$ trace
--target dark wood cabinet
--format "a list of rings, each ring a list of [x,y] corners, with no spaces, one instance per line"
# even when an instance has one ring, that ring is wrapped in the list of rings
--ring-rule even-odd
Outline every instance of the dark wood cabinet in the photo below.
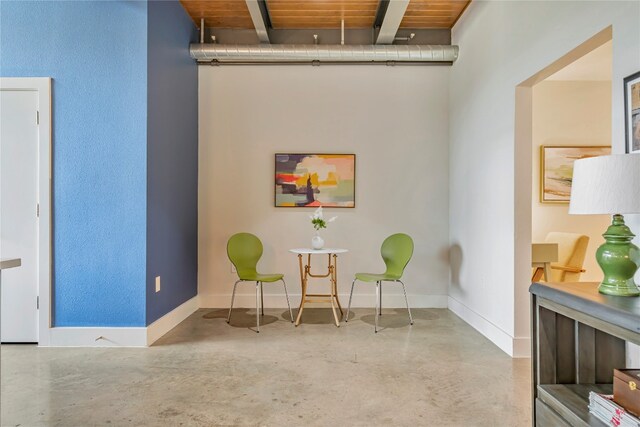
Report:
[[[532,369],[533,379],[532,402],[534,426],[607,426],[590,414],[588,408],[589,391],[612,394],[613,368],[624,368],[626,364],[626,341],[640,345],[640,298],[607,296],[597,292],[598,283],[533,283],[530,288],[532,307]]]

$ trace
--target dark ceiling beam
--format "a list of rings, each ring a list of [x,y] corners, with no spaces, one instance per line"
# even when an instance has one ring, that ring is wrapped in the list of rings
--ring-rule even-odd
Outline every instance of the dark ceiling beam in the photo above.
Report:
[[[378,6],[375,17],[374,22],[374,28],[380,28],[384,19],[390,0],[380,0]]]
[[[266,0],[258,0],[258,3],[260,7],[262,14],[263,19],[268,30],[272,28],[271,18]]]
[[[260,43],[270,43],[269,36],[267,30],[269,26],[267,21],[269,18],[267,9],[265,4],[259,4],[264,2],[264,0],[245,0],[258,37]],[[266,14],[262,11],[264,10]]]
[[[376,42],[376,44],[392,44],[399,28],[410,0],[394,0],[388,2],[388,3]]]

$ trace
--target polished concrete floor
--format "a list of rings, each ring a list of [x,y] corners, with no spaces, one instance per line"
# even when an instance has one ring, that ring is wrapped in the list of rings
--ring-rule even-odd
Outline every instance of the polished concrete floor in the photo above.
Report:
[[[267,310],[260,333],[254,333],[255,311],[236,309],[230,326],[225,323],[225,310],[200,309],[150,348],[38,348],[34,346],[4,345],[1,349],[1,426],[221,426],[225,425],[258,426],[530,426],[530,360],[512,359],[446,309],[417,309],[413,311],[415,324],[410,328],[405,310],[384,310],[380,322],[381,332],[373,334],[373,310],[355,309],[349,322],[336,329],[332,324],[329,309],[305,309],[302,323],[297,329],[290,323],[285,310]]]

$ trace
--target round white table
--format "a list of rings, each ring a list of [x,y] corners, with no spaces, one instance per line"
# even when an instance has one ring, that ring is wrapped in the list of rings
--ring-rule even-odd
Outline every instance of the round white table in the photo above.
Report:
[[[297,327],[300,322],[305,303],[309,302],[313,303],[318,302],[330,302],[331,304],[336,326],[339,327],[340,323],[335,308],[336,304],[342,316],[343,312],[339,301],[337,291],[337,254],[347,253],[348,249],[336,248],[326,248],[317,250],[309,248],[295,248],[288,251],[298,255],[302,293],[302,297],[295,324]],[[317,278],[324,278],[329,277],[331,286],[329,294],[307,294],[308,277]],[[328,255],[328,266],[326,274],[315,274],[311,273],[311,255]],[[307,263],[303,265],[303,255],[307,255]]]

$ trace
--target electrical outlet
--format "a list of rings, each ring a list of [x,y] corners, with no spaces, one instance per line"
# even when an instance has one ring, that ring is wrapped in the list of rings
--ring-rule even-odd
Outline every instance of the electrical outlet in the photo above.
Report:
[[[232,262],[231,264],[231,273],[237,273],[237,271],[235,266]]]
[[[156,276],[155,281],[155,293],[160,292],[161,288],[161,280],[160,276]]]

